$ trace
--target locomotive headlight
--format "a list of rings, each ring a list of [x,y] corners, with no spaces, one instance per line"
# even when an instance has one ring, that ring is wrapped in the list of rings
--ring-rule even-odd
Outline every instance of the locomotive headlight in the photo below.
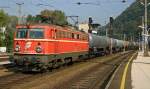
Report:
[[[37,46],[36,49],[35,49],[37,53],[41,53],[42,51],[42,50],[41,46]]]
[[[17,52],[21,51],[20,50],[20,46],[18,45],[16,45],[15,50]]]

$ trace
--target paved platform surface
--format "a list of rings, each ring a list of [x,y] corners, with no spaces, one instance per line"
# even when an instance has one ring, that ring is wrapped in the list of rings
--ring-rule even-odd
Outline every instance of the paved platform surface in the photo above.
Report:
[[[109,82],[111,83],[106,86],[108,87],[104,89],[132,89],[131,82],[132,82],[131,77],[131,68],[132,64],[131,62],[130,64],[129,62],[132,57],[132,56],[136,54],[132,54],[132,55],[130,55],[124,59],[116,71],[117,72],[112,75],[115,77],[112,77],[112,81]],[[127,70],[128,71],[124,72],[126,68],[126,65],[129,63],[129,65],[128,66]],[[123,76],[127,76],[125,77],[125,81],[123,81],[122,77],[123,79]],[[126,88],[121,88],[121,86],[124,86]]]
[[[138,55],[136,59],[134,60],[133,61],[131,72],[132,87],[132,89],[150,89],[150,57],[143,57],[143,52],[138,52]]]

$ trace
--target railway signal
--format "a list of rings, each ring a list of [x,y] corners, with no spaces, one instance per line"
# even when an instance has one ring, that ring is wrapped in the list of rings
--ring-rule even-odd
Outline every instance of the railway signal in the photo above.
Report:
[[[88,23],[89,27],[89,31],[87,32],[92,33],[92,24],[93,22],[92,17],[89,17],[89,22]]]
[[[114,20],[113,17],[110,17],[110,24],[113,24]]]

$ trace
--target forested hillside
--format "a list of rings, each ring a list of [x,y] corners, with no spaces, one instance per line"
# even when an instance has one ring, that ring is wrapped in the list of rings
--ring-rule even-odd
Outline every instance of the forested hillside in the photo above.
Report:
[[[141,30],[142,29],[137,26],[141,25],[142,21],[142,16],[144,16],[144,6],[138,1],[140,0],[138,0],[135,2],[129,7],[119,16],[117,17],[113,23],[113,34],[115,38],[121,38],[123,33],[125,33],[127,38],[129,39],[133,38],[131,39],[138,39],[138,34]],[[148,8],[148,25],[150,25],[150,5]],[[147,1],[150,2],[150,0]]]

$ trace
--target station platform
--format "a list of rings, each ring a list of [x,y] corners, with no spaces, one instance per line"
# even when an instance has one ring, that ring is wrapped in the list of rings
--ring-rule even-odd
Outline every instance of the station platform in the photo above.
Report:
[[[132,85],[132,89],[150,89],[150,57],[143,57],[143,52],[140,52],[139,50],[137,58],[134,60],[133,61],[131,69],[131,77]]]

